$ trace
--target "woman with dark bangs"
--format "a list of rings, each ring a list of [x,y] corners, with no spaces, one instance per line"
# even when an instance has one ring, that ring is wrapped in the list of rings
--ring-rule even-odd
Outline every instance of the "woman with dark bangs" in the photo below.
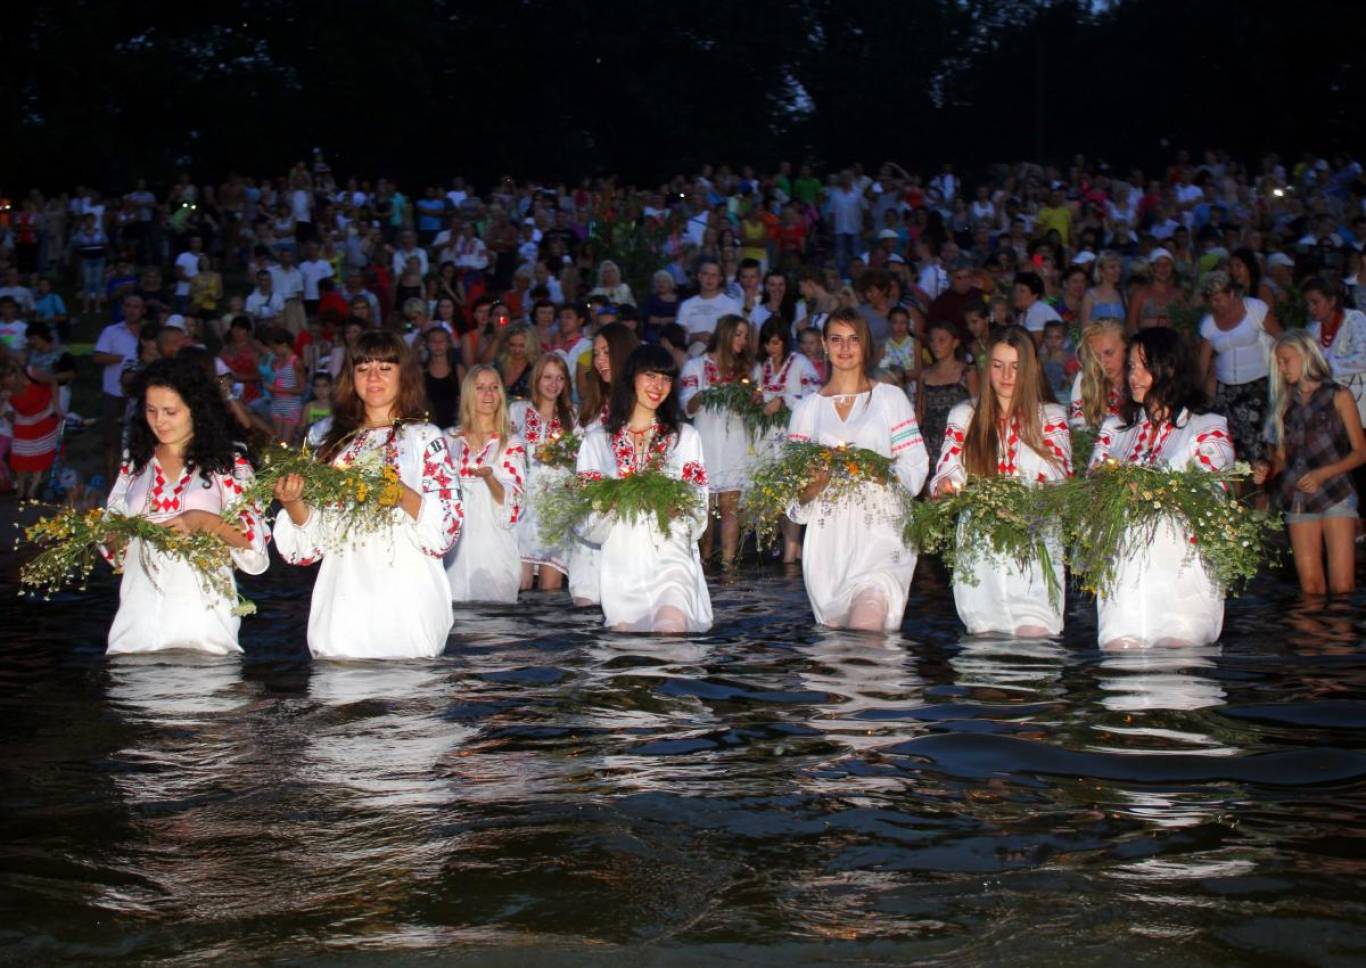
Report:
[[[157,360],[144,371],[137,408],[129,424],[129,444],[107,503],[109,511],[138,516],[182,534],[203,531],[217,535],[230,547],[233,566],[251,575],[267,570],[269,532],[259,508],[246,509],[234,522],[223,521],[220,513],[234,502],[253,479],[252,468],[233,441],[230,422],[219,387],[200,361]],[[136,538],[125,547],[102,550],[108,561],[123,568],[119,609],[108,636],[109,654],[187,649],[221,655],[241,653],[237,638],[241,619],[232,612],[237,601],[206,591],[197,572],[182,560],[145,546]]]
[[[1132,338],[1128,355],[1129,396],[1120,415],[1108,417],[1101,426],[1090,466],[1111,460],[1175,470],[1197,467],[1215,472],[1233,464],[1233,444],[1226,418],[1206,411],[1206,399],[1199,389],[1197,366],[1183,337],[1170,327],[1140,329]],[[1223,592],[1208,575],[1198,555],[1191,553],[1193,537],[1168,520],[1139,552],[1119,562],[1114,590],[1098,599],[1099,643],[1109,649],[1156,645],[1206,644],[1218,640],[1224,617]]]
[[[1031,488],[1071,477],[1071,440],[1064,408],[1052,400],[1032,338],[1021,326],[1010,326],[993,337],[987,346],[987,386],[979,399],[961,402],[949,413],[944,443],[929,491],[936,497],[962,488],[973,477],[1012,476]],[[1040,561],[1023,568],[1007,556],[989,554],[976,559],[962,578],[955,574],[952,588],[957,612],[970,634],[999,633],[1020,637],[1056,636],[1063,629],[1062,586],[1064,576],[1061,543],[1056,537],[1046,542],[1057,585],[1050,588]]]
[[[678,369],[670,352],[649,344],[635,349],[615,382],[606,423],[589,431],[580,450],[577,473],[616,478],[651,467],[689,483],[697,490],[699,514],[674,518],[667,535],[661,534],[653,519],[627,523],[612,513],[594,516],[580,531],[585,539],[601,547],[599,575],[605,624],[613,630],[673,634],[706,632],[712,625],[713,613],[696,543],[706,524],[707,477],[699,434],[683,422],[677,403]]]
[[[450,588],[441,559],[459,536],[463,518],[458,479],[444,434],[426,420],[422,373],[402,336],[386,331],[363,333],[349,351],[336,388],[332,424],[316,456],[337,466],[393,467],[398,473],[403,493],[387,530],[342,539],[333,513],[327,508],[312,508],[302,500],[303,479],[294,474],[279,481],[274,494],[285,509],[276,517],[276,544],[287,563],[302,565],[323,561],[314,588],[308,630],[308,644],[314,657],[347,659],[432,657],[442,652],[453,621]]]
[[[607,421],[616,374],[623,371],[627,360],[639,344],[639,340],[629,328],[619,323],[608,323],[591,340],[591,364],[583,380],[584,392],[579,411],[578,426],[585,435]],[[598,547],[582,539],[574,539],[568,550],[568,587],[573,604],[578,607],[597,605],[600,600]]]

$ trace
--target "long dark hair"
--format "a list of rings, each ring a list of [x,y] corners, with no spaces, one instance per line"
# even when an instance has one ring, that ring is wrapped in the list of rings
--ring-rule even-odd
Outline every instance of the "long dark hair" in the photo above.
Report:
[[[759,352],[759,360],[763,362],[769,359],[767,345],[770,340],[776,337],[782,341],[783,347],[780,365],[785,362],[792,353],[792,339],[788,322],[778,316],[774,315],[769,317],[761,326],[758,340]]]
[[[636,404],[635,379],[638,374],[656,373],[668,376],[672,382],[670,392],[656,411],[656,418],[668,434],[676,435],[683,420],[677,401],[679,369],[673,355],[667,350],[655,344],[643,344],[630,353],[619,376],[614,370],[611,401],[606,426],[608,433],[616,433],[629,422]]]
[[[1186,341],[1180,333],[1170,327],[1152,327],[1140,330],[1130,338],[1129,361],[1134,352],[1141,352],[1144,365],[1154,380],[1141,404],[1128,397],[1121,408],[1126,428],[1134,426],[1144,415],[1165,409],[1167,421],[1175,423],[1183,408],[1194,414],[1207,413],[1208,401],[1198,382],[1194,357]]]
[[[609,404],[613,387],[619,382],[618,377],[631,353],[640,345],[639,339],[630,328],[621,323],[610,323],[603,326],[590,341],[590,347],[600,336],[608,344],[612,380],[610,385],[602,379],[592,361],[592,352],[590,348],[590,361],[580,408],[579,427],[585,427],[598,417],[603,406]]]
[[[396,421],[426,421],[428,411],[424,378],[414,354],[400,334],[385,330],[361,333],[354,346],[348,350],[337,380],[333,408],[333,423],[319,450],[318,459],[325,462],[331,461],[346,441],[350,439],[365,421],[365,407],[355,388],[354,370],[358,365],[374,362],[397,364],[399,368],[399,394],[394,406]]]
[[[199,362],[192,360],[163,359],[152,362],[141,375],[137,390],[137,411],[130,425],[129,452],[135,471],[140,471],[152,457],[158,441],[145,416],[147,390],[152,387],[167,388],[177,393],[189,409],[193,431],[185,455],[186,468],[197,471],[206,487],[211,485],[213,474],[231,475],[237,451],[232,438],[231,424],[220,387]]]
[[[1000,442],[999,425],[1017,422],[1020,441],[1045,461],[1065,470],[1044,445],[1041,420],[1043,404],[1055,402],[1036,353],[1032,337],[1023,327],[1011,325],[993,334],[987,344],[987,365],[983,387],[967,431],[963,449],[963,465],[970,475],[984,477],[997,476]],[[1018,370],[1015,388],[1008,412],[1002,413],[995,393],[990,384],[990,361],[992,352],[1000,344],[1016,350]]]

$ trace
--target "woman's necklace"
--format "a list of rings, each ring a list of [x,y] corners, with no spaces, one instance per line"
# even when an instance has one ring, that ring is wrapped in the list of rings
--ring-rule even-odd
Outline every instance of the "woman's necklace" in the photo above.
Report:
[[[832,394],[832,398],[838,407],[845,407],[849,406],[860,396],[868,391],[867,387],[848,394]]]

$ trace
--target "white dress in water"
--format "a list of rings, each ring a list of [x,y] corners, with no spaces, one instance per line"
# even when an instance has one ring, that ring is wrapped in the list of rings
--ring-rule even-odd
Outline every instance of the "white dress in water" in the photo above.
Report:
[[[901,542],[900,502],[885,489],[865,487],[856,497],[832,504],[822,495],[805,505],[793,505],[787,513],[794,522],[807,525],[802,554],[804,583],[817,621],[826,626],[845,627],[856,595],[874,592],[887,602],[886,631],[900,627],[918,556]],[[876,383],[870,392],[858,395],[846,421],[838,418],[834,398],[814,393],[800,400],[790,420],[788,438],[797,441],[865,448],[894,459],[893,471],[902,484],[915,494],[922,488],[929,468],[926,450],[909,401],[898,387]]]
[[[200,575],[190,565],[133,539],[117,556],[101,549],[107,561],[123,569],[119,607],[108,636],[108,654],[185,649],[220,655],[242,653],[238,641],[240,618],[232,613],[237,601],[204,589]],[[174,483],[167,478],[155,456],[137,472],[126,453],[107,503],[108,510],[162,524],[187,510],[201,510],[217,515],[234,503],[254,477],[249,462],[238,456],[231,475],[211,474],[209,483],[187,466]],[[270,534],[259,507],[242,513],[238,523],[250,543],[246,548],[231,548],[232,565],[248,574],[262,574],[270,564],[267,548]]]
[[[556,415],[547,422],[529,401],[516,401],[509,406],[509,417],[513,433],[520,437],[526,447],[526,500],[515,529],[522,564],[554,567],[562,573],[567,573],[568,549],[564,546],[551,546],[544,543],[539,533],[540,523],[537,511],[538,495],[548,488],[560,483],[572,473],[567,469],[544,464],[536,458],[538,449],[553,438],[573,431],[564,427]]]
[[[451,432],[448,437],[452,461],[459,475],[464,514],[461,536],[445,557],[447,575],[452,599],[458,602],[516,602],[521,578],[521,557],[515,530],[522,514],[526,471],[526,449],[519,437],[510,436],[500,450],[498,435],[493,435],[476,451],[458,434]],[[481,467],[492,467],[494,479],[504,487],[503,503],[496,504],[487,483],[474,472]]]
[[[1050,636],[1060,633],[1063,627],[1064,565],[1060,540],[1052,539],[1046,542],[1059,587],[1056,602],[1051,601],[1043,570],[1037,561],[1023,569],[1011,558],[988,553],[980,556],[967,568],[966,581],[954,576],[953,591],[957,612],[970,634],[999,633],[1013,635],[1023,627],[1044,628]],[[1030,487],[1071,477],[1071,441],[1064,408],[1056,404],[1043,404],[1038,415],[1040,435],[1049,455],[1041,455],[1025,445],[1014,430],[998,448],[997,473],[1016,477]],[[968,481],[962,453],[968,427],[976,410],[973,400],[956,404],[947,418],[946,431],[937,469],[929,489],[932,495],[944,480],[960,487]],[[969,524],[960,521],[960,530]]]
[[[1098,633],[1101,646],[1125,641],[1136,644],[1204,644],[1216,641],[1222,632],[1224,605],[1222,590],[1213,582],[1193,548],[1190,535],[1169,519],[1158,527],[1153,539],[1135,554],[1120,560],[1112,593],[1098,598]],[[1213,414],[1192,415],[1183,409],[1176,422],[1156,426],[1146,418],[1123,430],[1120,417],[1108,417],[1101,427],[1091,464],[1092,468],[1107,458],[1174,470],[1197,466],[1212,471],[1231,466],[1235,456],[1225,417]]]
[[[700,438],[708,474],[708,489],[711,494],[741,491],[744,487],[755,452],[755,445],[740,418],[732,413],[707,410],[703,407],[693,417],[693,424]],[[731,381],[723,379],[716,362],[709,353],[689,360],[680,373],[679,404],[686,411],[692,398],[702,391]]]
[[[651,632],[661,608],[672,607],[682,613],[689,633],[705,632],[712,627],[713,613],[697,545],[706,523],[707,476],[700,438],[692,426],[682,425],[676,438],[657,432],[651,451],[663,454],[662,472],[692,484],[699,494],[699,514],[673,520],[667,537],[660,532],[656,521],[623,522],[615,514],[595,515],[580,529],[589,541],[602,546],[599,567],[605,625],[620,631]],[[600,425],[589,432],[579,453],[578,474],[618,477],[638,470],[633,446],[626,428],[611,435]]]
[[[794,412],[800,399],[819,391],[821,382],[810,360],[800,353],[793,352],[778,368],[773,365],[770,357],[755,365],[753,372],[753,381],[760,391],[766,405],[776,398],[782,398],[787,409]],[[756,448],[761,454],[772,454],[786,437],[785,429],[778,427],[772,430]]]
[[[568,573],[567,585],[572,601],[576,604],[596,605],[600,603],[600,561],[601,549],[599,545],[589,541],[580,534],[571,539],[567,554]],[[601,428],[606,419],[608,410],[605,405],[598,416],[587,424],[581,431],[585,439],[596,429]]]
[[[444,434],[430,423],[403,423],[397,427],[360,430],[332,461],[340,467],[371,459],[396,468],[402,482],[421,496],[421,507],[416,521],[400,508],[392,508],[392,526],[377,532],[342,538],[336,510],[312,507],[303,526],[295,526],[285,511],[279,512],[275,522],[276,545],[285,561],[299,566],[322,562],[314,587],[307,635],[310,651],[317,658],[357,659],[433,657],[443,652],[453,621],[449,584],[441,560],[459,535],[463,516],[459,482]]]

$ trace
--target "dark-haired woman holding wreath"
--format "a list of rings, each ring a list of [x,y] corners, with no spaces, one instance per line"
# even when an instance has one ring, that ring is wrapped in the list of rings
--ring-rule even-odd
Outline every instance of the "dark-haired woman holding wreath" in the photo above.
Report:
[[[106,506],[110,512],[141,517],[179,533],[210,532],[229,546],[233,566],[249,574],[260,574],[268,568],[268,530],[259,508],[244,510],[234,522],[224,521],[220,515],[253,480],[252,468],[234,443],[220,387],[201,365],[164,359],[151,364],[144,373],[127,449]],[[107,638],[109,654],[185,649],[221,655],[240,653],[235,599],[209,589],[191,564],[132,539],[125,547],[104,549],[106,559],[123,570],[119,608]]]
[[[1170,328],[1156,327],[1137,331],[1128,350],[1129,397],[1120,415],[1107,417],[1101,427],[1091,462],[1092,469],[1109,460],[1175,471],[1198,468],[1214,472],[1233,465],[1234,448],[1225,417],[1207,412],[1193,356],[1181,334]],[[1119,562],[1112,591],[1098,598],[1098,639],[1103,648],[1211,643],[1219,638],[1224,615],[1223,592],[1211,578],[1194,548],[1197,538],[1168,519],[1160,525],[1150,541]]]
[[[678,368],[670,352],[652,344],[634,349],[620,374],[615,376],[606,423],[587,431],[576,468],[581,476],[618,478],[651,469],[691,484],[696,492],[695,513],[677,515],[664,535],[653,518],[631,522],[619,519],[615,512],[593,515],[580,533],[587,540],[600,546],[600,584],[605,625],[620,632],[697,633],[711,629],[713,614],[697,544],[705,525],[707,478],[700,437],[692,427],[683,423],[677,402]]]
[[[342,536],[340,509],[311,507],[302,500],[304,480],[296,474],[277,481],[275,496],[285,508],[276,518],[275,535],[281,555],[292,565],[322,563],[314,588],[308,630],[309,651],[319,658],[413,658],[440,655],[454,620],[443,559],[459,535],[463,517],[458,480],[443,433],[425,419],[423,380],[415,358],[401,336],[385,330],[363,333],[349,350],[337,383],[332,422],[318,451],[318,459],[341,467],[392,468],[399,477],[399,496],[389,527],[373,532]]]

